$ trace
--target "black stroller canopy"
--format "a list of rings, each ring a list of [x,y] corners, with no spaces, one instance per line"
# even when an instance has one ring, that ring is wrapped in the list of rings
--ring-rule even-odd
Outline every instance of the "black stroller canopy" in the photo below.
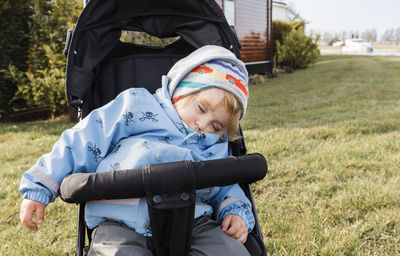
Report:
[[[149,1],[137,0],[91,0],[82,13],[78,21],[71,41],[68,48],[66,87],[69,104],[73,105],[75,99],[89,100],[90,108],[98,107],[106,103],[119,93],[113,92],[105,101],[92,103],[92,97],[97,98],[95,92],[89,93],[96,86],[97,74],[99,70],[99,65],[102,61],[128,54],[146,54],[157,53],[159,57],[163,54],[175,54],[174,58],[170,58],[169,65],[163,65],[159,72],[166,74],[170,67],[179,59],[200,47],[209,44],[218,45],[228,48],[240,58],[239,42],[235,34],[229,26],[221,9],[214,0],[153,0]],[[161,38],[180,36],[182,38],[174,43],[161,49],[144,48],[129,46],[119,41],[122,30],[142,31],[154,36]],[[131,84],[144,81],[154,84],[150,91],[160,86],[160,76],[153,72],[152,78],[134,79],[127,79],[126,83],[131,83],[129,87],[119,88],[119,92],[124,89],[139,85]],[[100,86],[104,93],[104,86]]]
[[[66,89],[69,105],[80,105],[83,118],[94,109],[102,106],[115,98],[120,92],[132,87],[143,87],[152,92],[161,86],[161,76],[166,74],[175,63],[195,50],[205,45],[217,45],[228,48],[240,59],[240,45],[237,36],[227,22],[221,9],[215,0],[91,0],[83,11],[77,22],[73,36],[67,39],[66,50],[67,58]],[[167,199],[157,206],[148,208],[153,232],[153,238],[156,244],[157,255],[184,255],[184,253],[175,253],[186,249],[189,244],[192,225],[194,215],[192,211],[195,203],[195,186],[189,190],[193,195],[190,204],[183,205],[179,193],[167,193]],[[119,41],[123,30],[144,32],[159,38],[176,37],[181,38],[166,46],[154,47],[123,42]],[[245,244],[251,255],[265,255],[265,249],[249,184],[241,184],[243,190],[252,203],[252,211],[257,221]],[[77,247],[77,255],[82,255],[85,241],[84,203],[79,205],[79,217]],[[243,138],[230,144],[231,152],[237,156],[245,154],[246,150]],[[230,168],[223,167],[217,169],[225,169],[231,178]],[[148,205],[151,205],[151,192],[148,196]],[[218,175],[219,172],[211,171]],[[247,179],[248,173],[244,172]],[[204,180],[209,180],[207,175]]]

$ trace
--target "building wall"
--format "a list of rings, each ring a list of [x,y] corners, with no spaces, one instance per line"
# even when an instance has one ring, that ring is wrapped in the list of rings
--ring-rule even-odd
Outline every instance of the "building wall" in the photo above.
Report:
[[[236,31],[242,46],[241,53],[245,62],[251,62],[264,61],[268,58],[267,45],[268,47],[267,38],[267,0],[241,0],[236,3],[237,12],[236,19]]]
[[[235,29],[242,46],[241,53],[244,62],[257,62],[269,60],[269,33],[268,33],[270,24],[268,24],[269,20],[267,8],[270,0],[234,0],[235,4]],[[216,0],[216,1],[223,9],[223,0]]]
[[[294,10],[292,10],[288,4],[284,1],[280,0],[281,1],[272,1],[272,7],[273,5],[272,12],[272,19],[274,20],[278,20],[288,22],[295,17],[296,14]]]
[[[286,7],[282,5],[273,4],[272,14],[272,18],[273,20],[288,21],[287,18],[286,11]]]

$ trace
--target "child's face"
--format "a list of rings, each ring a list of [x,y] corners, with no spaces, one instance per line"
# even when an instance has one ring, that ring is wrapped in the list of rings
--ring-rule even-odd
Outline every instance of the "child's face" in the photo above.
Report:
[[[176,110],[182,121],[186,123],[189,127],[198,132],[218,133],[221,137],[227,129],[231,120],[227,107],[223,103],[223,94],[220,89],[213,88],[211,89],[203,90],[199,92],[194,96],[193,100],[186,104],[184,103],[185,97],[174,104]]]

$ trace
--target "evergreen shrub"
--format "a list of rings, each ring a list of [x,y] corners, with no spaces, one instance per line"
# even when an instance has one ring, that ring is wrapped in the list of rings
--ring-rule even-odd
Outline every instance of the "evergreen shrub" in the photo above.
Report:
[[[283,39],[282,44],[277,41],[278,64],[288,72],[291,72],[296,69],[300,69],[305,68],[310,64],[315,63],[320,55],[320,52],[318,48],[318,44],[316,42],[318,38],[314,39],[311,37],[306,35],[302,29],[290,31]]]

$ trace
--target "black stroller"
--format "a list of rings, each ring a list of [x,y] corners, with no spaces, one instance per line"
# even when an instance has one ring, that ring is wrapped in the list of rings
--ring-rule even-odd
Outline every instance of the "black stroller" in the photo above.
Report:
[[[240,59],[240,45],[235,33],[228,24],[221,9],[214,0],[91,0],[84,9],[77,23],[74,31],[69,31],[66,44],[67,64],[66,86],[68,101],[71,106],[78,106],[82,117],[86,116],[92,110],[102,106],[112,100],[122,91],[131,87],[145,87],[152,93],[159,87],[161,76],[167,73],[174,63],[203,45],[219,45],[231,50]],[[239,183],[252,203],[256,222],[255,228],[249,235],[245,245],[251,255],[262,255],[266,254],[249,184],[263,178],[268,170],[264,157],[258,154],[247,155],[243,139],[230,144],[234,156],[227,159],[206,161],[193,163],[186,161],[145,166],[141,169],[129,170],[106,173],[74,174],[64,179],[60,189],[61,197],[69,203],[79,203],[79,213],[76,255],[84,255],[86,226],[84,220],[85,202],[91,200],[146,197],[147,201],[156,255],[185,255],[189,247],[193,221],[196,189],[214,186],[221,186]],[[178,37],[180,38],[167,46],[153,47],[120,42],[121,30],[132,31],[142,31],[159,38]],[[223,169],[227,171],[216,171]]]

